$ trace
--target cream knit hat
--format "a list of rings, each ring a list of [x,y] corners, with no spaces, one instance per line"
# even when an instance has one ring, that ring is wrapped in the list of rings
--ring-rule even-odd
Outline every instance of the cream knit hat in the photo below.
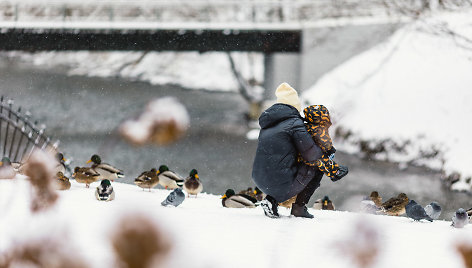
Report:
[[[275,93],[277,98],[277,103],[282,103],[290,105],[294,107],[300,112],[301,110],[301,104],[297,93],[295,89],[292,88],[289,84],[284,82],[278,86]]]

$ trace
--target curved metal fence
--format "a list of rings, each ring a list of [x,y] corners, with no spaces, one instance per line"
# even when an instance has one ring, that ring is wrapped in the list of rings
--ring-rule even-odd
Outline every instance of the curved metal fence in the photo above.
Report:
[[[21,106],[14,110],[13,105],[13,100],[5,100],[3,95],[0,98],[0,151],[3,156],[9,157],[12,162],[24,162],[29,156],[35,148],[56,152],[59,144],[59,140],[53,143],[50,138],[45,135],[45,125],[38,125],[38,121],[31,121],[31,114],[28,112],[22,113]]]
[[[224,22],[241,23],[308,22],[326,18],[379,16],[414,14],[425,10],[442,9],[457,10],[466,7],[470,7],[472,0],[443,0],[439,1],[425,0],[173,0],[103,0],[95,1],[47,0],[43,1],[29,0],[0,0],[0,21],[45,21],[90,22],[104,21],[111,22],[198,22],[213,23]]]

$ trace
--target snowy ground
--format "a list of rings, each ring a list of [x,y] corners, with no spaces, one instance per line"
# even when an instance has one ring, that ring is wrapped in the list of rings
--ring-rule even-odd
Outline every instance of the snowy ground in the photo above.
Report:
[[[231,209],[222,207],[220,196],[204,194],[186,199],[180,207],[164,207],[160,205],[170,191],[158,188],[149,193],[134,185],[113,183],[116,193],[116,200],[109,202],[98,202],[94,196],[95,183],[88,189],[74,181],[70,190],[60,192],[59,202],[48,211],[32,215],[29,209],[29,194],[31,190],[27,179],[19,178],[13,180],[0,180],[0,253],[15,245],[48,237],[49,241],[67,239],[65,251],[86,262],[92,267],[113,267],[113,255],[110,245],[110,236],[121,218],[139,213],[150,217],[172,242],[173,246],[166,265],[170,267],[309,267],[356,267],[350,257],[355,252],[364,252],[366,256],[376,252],[372,267],[433,267],[444,268],[464,267],[455,246],[472,237],[472,225],[459,230],[451,227],[449,221],[416,222],[404,217],[396,217],[367,215],[351,212],[309,210],[316,216],[313,220],[285,217],[278,219],[270,219],[264,216],[261,208],[249,209]],[[282,209],[281,214],[288,215],[290,211]]]

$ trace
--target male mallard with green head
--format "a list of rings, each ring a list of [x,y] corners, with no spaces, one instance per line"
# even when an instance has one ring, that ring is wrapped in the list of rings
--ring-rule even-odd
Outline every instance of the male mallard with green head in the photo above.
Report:
[[[158,178],[159,171],[158,171],[154,168],[153,167],[150,171],[146,171],[140,174],[134,181],[135,184],[143,189],[148,188],[150,192],[152,187],[153,188],[159,184],[159,176]]]
[[[115,192],[112,186],[110,181],[106,179],[105,179],[101,181],[100,185],[96,188],[95,195],[97,200],[102,201],[110,201],[114,200],[115,196]]]
[[[405,193],[401,193],[396,197],[391,198],[381,205],[381,210],[387,214],[387,215],[394,216],[398,216],[406,213],[406,209],[405,208],[409,201],[409,199]]]
[[[89,188],[89,185],[94,182],[98,181],[100,178],[100,174],[98,173],[93,169],[89,167],[75,167],[74,172],[72,176],[77,182],[86,184],[86,188]]]
[[[69,180],[63,173],[63,172],[57,172],[56,175],[56,189],[59,190],[68,190],[71,188],[71,184]]]
[[[159,180],[159,184],[163,186],[166,189],[173,189],[182,187],[183,183],[184,183],[184,179],[182,178],[174,172],[169,170],[169,168],[165,165],[161,165],[159,168],[159,175],[158,173]]]
[[[267,196],[257,187],[256,186],[252,196],[256,198],[257,201],[261,201]]]
[[[229,188],[221,198],[222,200],[222,204],[224,207],[233,208],[254,208],[257,201],[256,199],[250,196],[242,194],[235,194],[234,190]]]
[[[106,163],[102,163],[100,156],[96,154],[92,155],[91,159],[86,162],[89,163],[93,162],[91,168],[95,170],[96,172],[100,174],[101,179],[107,179],[113,181],[116,179],[124,177],[124,175],[123,171],[111,165]]]
[[[59,152],[55,155],[57,162],[58,162],[55,168],[55,172],[62,172],[64,174],[66,170],[66,166],[65,163],[66,159],[65,159],[63,154]]]
[[[183,188],[187,193],[188,198],[190,194],[193,195],[197,196],[203,189],[203,185],[199,178],[198,173],[196,169],[192,169],[190,172],[189,177],[185,179],[185,181],[183,185]]]
[[[335,210],[335,207],[333,203],[329,198],[328,196],[324,196],[324,197],[325,198],[316,200],[313,206],[314,209],[321,210]]]

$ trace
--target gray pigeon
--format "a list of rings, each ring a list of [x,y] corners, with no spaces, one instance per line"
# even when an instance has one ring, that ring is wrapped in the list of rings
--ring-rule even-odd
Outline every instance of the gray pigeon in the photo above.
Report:
[[[455,213],[455,214],[452,218],[452,222],[451,226],[458,228],[462,228],[466,225],[468,224],[469,219],[467,213],[463,208],[459,208]]]
[[[176,207],[180,205],[184,200],[185,199],[185,195],[182,190],[181,188],[175,188],[177,189],[173,190],[161,204],[161,205],[166,206],[170,205]]]
[[[437,202],[433,202],[431,203],[425,207],[425,211],[427,215],[431,217],[433,220],[437,220],[439,217],[441,213],[441,207]]]
[[[380,208],[379,207],[375,205],[374,201],[370,200],[371,199],[367,197],[362,200],[360,204],[360,210],[362,213],[373,214],[377,214],[377,210],[378,212]]]
[[[407,204],[405,208],[407,216],[408,217],[416,221],[419,221],[423,219],[427,220],[431,222],[434,220],[429,216],[426,214],[425,210],[421,205],[417,204],[414,200],[410,200],[408,204]]]
[[[115,193],[113,187],[112,188],[110,181],[107,179],[103,179],[105,180],[102,180],[100,185],[96,188],[95,195],[98,201],[110,201],[114,200],[115,196]]]

